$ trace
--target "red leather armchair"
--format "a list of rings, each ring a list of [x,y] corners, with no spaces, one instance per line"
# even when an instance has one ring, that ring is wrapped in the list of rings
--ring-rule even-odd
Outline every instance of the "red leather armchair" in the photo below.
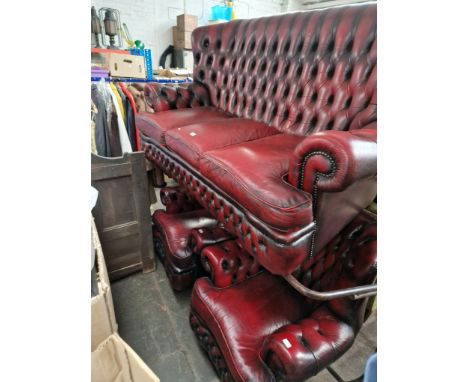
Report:
[[[155,251],[164,266],[172,288],[177,291],[181,291],[191,287],[197,277],[205,275],[200,263],[200,254],[205,247],[233,239],[233,236],[223,229],[216,220],[208,212],[186,198],[185,194],[179,189],[175,187],[161,189],[160,197],[167,210],[156,210],[153,216],[153,239]]]
[[[348,297],[321,301],[306,298],[294,289],[280,277],[272,275],[266,271],[262,271],[234,283],[227,277],[238,272],[239,268],[226,267],[224,271],[225,278],[212,281],[207,278],[201,278],[196,281],[192,294],[192,312],[190,318],[191,326],[214,365],[222,381],[302,381],[315,375],[336,360],[350,348],[365,318],[369,297],[354,300]],[[305,262],[294,274],[302,284],[318,291],[334,291],[375,282],[377,266],[376,247],[376,216],[367,211],[363,211],[309,261]],[[216,252],[216,246],[204,248],[202,255]]]

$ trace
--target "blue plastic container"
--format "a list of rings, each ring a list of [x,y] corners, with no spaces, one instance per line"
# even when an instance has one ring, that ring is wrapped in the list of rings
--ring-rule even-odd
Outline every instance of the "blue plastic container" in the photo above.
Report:
[[[225,6],[218,5],[211,7],[211,20],[224,20],[228,21],[232,19],[232,9],[233,8]]]
[[[365,369],[363,382],[377,382],[377,353],[374,353],[367,361]]]

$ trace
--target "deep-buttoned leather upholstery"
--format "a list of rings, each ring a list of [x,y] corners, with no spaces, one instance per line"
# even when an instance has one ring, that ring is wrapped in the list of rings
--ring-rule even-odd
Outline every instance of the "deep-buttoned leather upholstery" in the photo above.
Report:
[[[368,131],[376,129],[377,94],[376,89],[376,5],[367,3],[249,20],[243,20],[197,28],[192,35],[194,59],[194,83],[176,88],[152,84],[145,88],[146,102],[159,114],[182,114],[169,122],[158,121],[154,129],[147,123],[137,121],[143,147],[148,158],[179,183],[195,199],[240,240],[246,252],[258,259],[259,263],[274,274],[288,275],[318,251],[375,198],[376,192],[376,135]],[[193,114],[194,120],[175,126],[187,109],[200,111],[200,118]],[[205,113],[213,108],[224,114],[210,117]]]
[[[207,87],[212,105],[237,116],[261,121],[284,132],[303,136],[326,130],[352,130],[360,128],[376,119],[376,77],[377,73],[376,4],[340,7],[311,12],[300,12],[258,19],[244,20],[195,29],[192,36],[192,46],[195,64],[194,79]]]
[[[174,290],[181,291],[191,287],[196,277],[207,274],[203,271],[200,262],[200,254],[205,247],[233,239],[232,235],[219,226],[218,221],[212,217],[210,213],[187,200],[186,195],[177,187],[167,187],[160,190],[161,199],[166,206],[166,210],[159,209],[155,211],[152,217],[153,223],[153,239],[156,253],[159,257],[165,269],[171,285]]]
[[[175,186],[171,187],[165,187],[161,188],[160,193],[160,198],[161,202],[165,207],[165,212],[171,214],[176,214],[196,210],[201,210],[202,208],[200,205],[188,197],[180,187]]]
[[[165,269],[169,280],[173,289],[179,291],[186,289],[192,285],[198,273],[197,259],[189,245],[190,232],[194,228],[207,228],[216,226],[217,222],[206,210],[201,209],[177,214],[171,214],[167,213],[163,210],[156,210],[153,216],[153,237],[156,253],[159,257]]]
[[[253,276],[263,270],[256,260],[245,251],[238,240],[228,240],[219,245],[213,245],[204,247],[204,249],[200,251],[201,255],[201,262],[204,268],[207,272],[213,285],[219,288],[228,287]]]
[[[275,276],[266,271],[262,271],[237,283],[229,285],[226,281],[230,274],[238,272],[235,267],[225,266],[223,278],[219,278],[218,286],[206,278],[196,280],[192,294],[192,305],[191,326],[215,366],[222,381],[302,381],[316,374],[343,355],[351,346],[364,320],[368,299],[353,300],[346,297],[324,302],[308,300],[296,291],[279,276]],[[328,291],[374,283],[376,275],[376,216],[364,210],[331,241],[309,261],[304,262],[294,275],[305,285],[319,291]],[[205,247],[201,254],[216,253],[215,247]]]

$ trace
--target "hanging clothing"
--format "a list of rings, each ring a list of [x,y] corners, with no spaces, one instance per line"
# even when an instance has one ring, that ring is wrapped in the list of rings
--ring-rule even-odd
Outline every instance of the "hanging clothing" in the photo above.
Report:
[[[97,112],[97,109],[93,101],[91,99],[91,151],[93,154],[97,154],[96,144],[95,139],[95,126],[96,128],[95,120]]]
[[[128,132],[129,130],[129,135],[133,150],[136,151],[140,151],[140,142],[138,134],[136,130],[135,120],[136,112],[137,114],[135,103],[133,97],[131,93],[126,86],[122,83],[118,83],[122,91],[127,97],[127,104],[129,105],[129,109],[127,113],[127,128]]]
[[[116,101],[118,105],[122,118],[125,119],[125,114],[123,105],[122,100],[118,91],[117,88],[114,83],[109,83],[110,87],[112,91],[115,96]]]
[[[122,156],[122,152],[119,131],[118,123],[117,119],[116,108],[113,102],[111,89],[105,82],[103,79],[96,84],[97,93],[102,102],[101,108],[105,111],[106,122],[105,129],[107,138],[109,143],[109,147],[105,156],[108,157],[117,157]]]
[[[93,102],[97,109],[97,113],[95,117],[95,142],[97,154],[101,156],[107,157],[111,155],[111,146],[109,137],[110,119],[110,115],[108,119],[107,107],[105,98],[102,93],[102,89],[99,89],[97,84],[92,84],[91,91],[91,98]]]
[[[132,83],[128,85],[128,90],[132,95],[135,104],[136,110],[136,112],[153,112],[153,110],[146,102],[144,94],[144,87],[142,84],[138,83]]]
[[[117,113],[118,107],[115,106],[112,97],[113,96],[109,88],[109,94],[112,103],[111,107],[111,111],[109,115],[110,120],[110,124],[109,137],[111,149],[109,157],[121,157],[123,154],[120,137],[118,117]]]
[[[107,84],[109,89],[110,94],[113,102],[116,114],[116,118],[118,127],[118,131],[120,139],[120,144],[122,153],[128,152],[132,152],[132,148],[129,139],[128,135],[119,105],[117,100],[118,96],[114,93],[117,92],[114,84],[110,83],[112,84]],[[114,88],[115,92],[111,89]]]
[[[115,86],[121,100],[123,106],[123,110],[124,112],[122,116],[125,121],[127,117],[126,114],[126,108],[127,98],[124,93],[123,93],[119,84],[120,83],[115,83],[114,86]]]
[[[135,131],[133,110],[132,109],[130,103],[128,99],[126,99],[125,106],[126,115],[126,119],[125,123],[126,123],[127,132],[132,148],[133,151],[136,151]]]

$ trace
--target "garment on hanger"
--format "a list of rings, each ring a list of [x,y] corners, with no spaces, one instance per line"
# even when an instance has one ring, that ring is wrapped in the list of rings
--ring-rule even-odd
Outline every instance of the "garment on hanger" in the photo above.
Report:
[[[96,127],[95,120],[97,113],[97,108],[92,100],[91,101],[91,151],[93,154],[97,154],[96,144],[95,139],[95,129]]]
[[[114,85],[121,99],[124,113],[122,115],[130,142],[131,146],[132,146],[132,150],[135,150],[135,142],[133,128],[133,122],[131,117],[132,116],[128,114],[129,112],[130,106],[128,100],[126,96],[123,92],[122,90],[121,83],[117,82]],[[130,112],[131,114],[131,109]]]
[[[114,83],[109,83],[110,89],[111,87],[112,92],[115,96],[116,101],[118,105],[121,115],[123,120],[125,120],[125,114],[122,100],[118,91],[117,88]]]
[[[110,130],[109,137],[111,148],[110,154],[107,156],[112,157],[121,157],[123,154],[121,143],[119,128],[118,116],[117,114],[118,106],[115,105],[112,97],[114,96],[109,88],[109,94],[112,103],[111,112],[109,115],[110,121]]]
[[[112,96],[112,92],[108,84],[104,80],[100,80],[96,85],[99,97],[102,99],[103,103],[101,106],[104,111],[105,109],[106,125],[106,135],[108,139],[109,144],[109,148],[105,156],[108,157],[117,157],[122,156],[122,151],[119,131],[119,127],[116,110],[119,107],[114,104]]]
[[[117,96],[112,89],[112,87],[117,91],[114,84],[110,83],[112,84],[108,84],[109,92],[111,96],[116,114],[116,119],[118,127],[118,132],[120,139],[120,144],[122,153],[128,152],[132,152],[132,148],[129,139],[128,135],[119,105],[117,100]]]
[[[126,100],[125,104],[126,118],[126,126],[128,135],[132,148],[133,151],[136,151],[135,131],[134,118],[133,111],[130,104],[130,103],[127,97]]]
[[[111,110],[110,97],[108,97],[109,104],[106,99],[107,91],[102,86],[98,86],[98,84],[92,84],[91,89],[91,99],[98,110],[95,117],[95,140],[96,150],[98,155],[106,157],[111,155],[111,147],[109,134],[110,126],[110,116],[107,112]]]
[[[123,107],[123,112],[122,116],[125,121],[127,117],[126,114],[126,108],[127,98],[124,93],[123,93],[119,84],[120,83],[114,83],[114,87],[115,86],[121,100]]]
[[[140,151],[140,146],[139,137],[137,133],[135,123],[136,109],[134,100],[132,95],[124,83],[118,83],[119,86],[124,94],[126,95],[128,108],[127,115],[127,130],[129,133],[129,137],[134,151]]]

